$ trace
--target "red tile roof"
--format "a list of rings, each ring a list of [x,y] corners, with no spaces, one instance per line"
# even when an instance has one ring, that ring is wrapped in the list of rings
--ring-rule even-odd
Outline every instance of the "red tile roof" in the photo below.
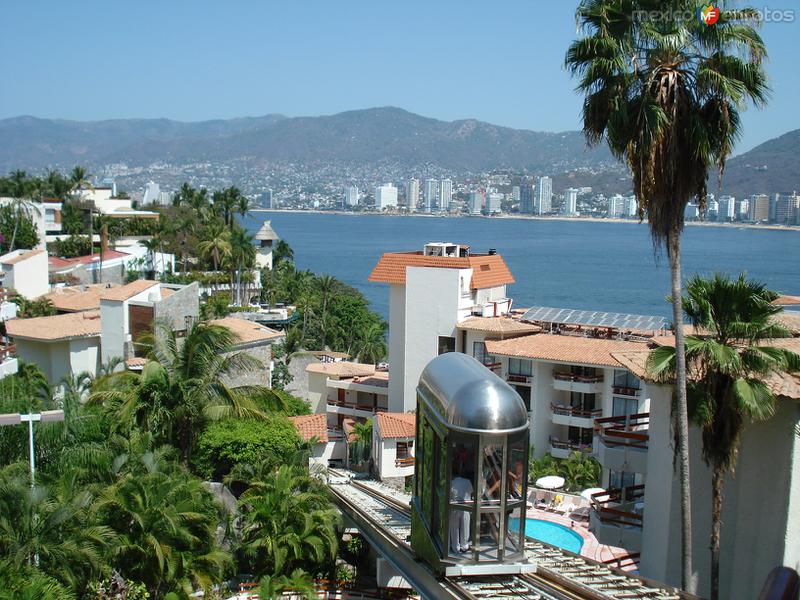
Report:
[[[77,266],[82,264],[99,263],[100,258],[100,254],[92,254],[68,259],[59,257],[49,257],[49,264],[50,266],[58,269]],[[112,250],[109,250],[103,253],[103,260],[106,261],[131,256],[128,254]]]
[[[323,413],[318,414],[304,415],[289,418],[295,426],[301,439],[305,441],[309,441],[313,438],[317,438],[317,444],[328,443],[327,424],[327,415]]]
[[[378,436],[383,439],[408,438],[415,438],[415,430],[416,416],[411,413],[377,413],[375,418],[378,425]]]
[[[379,260],[368,279],[371,282],[376,282],[394,284],[405,284],[407,267],[419,267],[465,269],[473,269],[472,280],[470,285],[471,289],[482,289],[515,283],[514,278],[503,259],[500,255],[472,255],[468,257],[452,257],[426,256],[421,252],[406,252],[404,253],[385,253]]]
[[[99,336],[101,331],[100,312],[95,310],[23,319],[17,318],[6,321],[6,330],[9,336],[46,342],[81,337],[92,337]]]
[[[160,285],[157,281],[141,279],[132,282],[122,286],[110,289],[101,296],[101,300],[120,301],[124,301],[155,286]]]
[[[613,353],[646,350],[646,343],[612,339],[603,339],[541,333],[501,341],[493,340],[485,340],[487,353],[497,355],[554,361],[558,362],[599,366],[619,367],[620,363],[613,357]]]

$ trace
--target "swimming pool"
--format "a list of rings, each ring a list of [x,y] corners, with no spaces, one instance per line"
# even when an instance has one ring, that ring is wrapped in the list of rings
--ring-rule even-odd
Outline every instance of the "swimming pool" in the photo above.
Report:
[[[574,553],[579,554],[583,545],[583,540],[581,536],[569,528],[559,524],[537,519],[526,519],[525,530],[525,534],[528,536]],[[513,517],[509,522],[509,528],[514,529],[518,526],[519,520]]]

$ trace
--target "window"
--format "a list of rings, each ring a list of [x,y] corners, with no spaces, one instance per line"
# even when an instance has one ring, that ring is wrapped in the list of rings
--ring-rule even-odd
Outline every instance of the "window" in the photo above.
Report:
[[[396,458],[401,459],[407,458],[409,455],[409,450],[412,446],[413,442],[400,442],[398,441],[396,445]]]
[[[588,367],[573,365],[570,369],[571,374],[574,375],[586,377],[596,377],[596,369],[593,367]]]
[[[591,447],[593,442],[593,430],[589,428],[582,428],[570,426],[568,429],[568,441],[573,444]]]
[[[629,371],[623,369],[623,370],[614,370],[614,387],[628,388],[636,390],[640,389],[640,380]]]
[[[638,413],[638,400],[633,398],[627,398],[613,397],[612,416],[626,416],[636,414]]]
[[[578,408],[585,411],[592,411],[595,407],[595,394],[593,393],[570,392],[570,403],[573,408]]]
[[[438,353],[439,355],[450,352],[455,352],[455,338],[446,336],[439,336],[438,341]]]
[[[514,387],[515,391],[519,394],[522,399],[527,411],[530,412],[531,410],[531,387],[525,386],[516,385],[512,387]]]
[[[532,361],[525,359],[513,358],[509,358],[509,364],[508,371],[510,375],[528,376],[532,376]]]
[[[631,472],[612,470],[609,471],[609,487],[612,489],[620,489],[632,486],[635,484],[635,473]]]
[[[485,343],[483,342],[473,342],[473,355],[478,361],[487,366],[491,365],[496,364],[496,358],[492,355],[487,353]]]

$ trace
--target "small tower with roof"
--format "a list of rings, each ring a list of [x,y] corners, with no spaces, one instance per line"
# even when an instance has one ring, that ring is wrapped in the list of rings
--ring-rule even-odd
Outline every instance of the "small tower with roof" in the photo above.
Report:
[[[273,242],[279,239],[278,234],[271,228],[270,221],[266,220],[253,239],[257,242],[257,249],[256,262],[259,268],[272,268],[273,260],[272,261]]]

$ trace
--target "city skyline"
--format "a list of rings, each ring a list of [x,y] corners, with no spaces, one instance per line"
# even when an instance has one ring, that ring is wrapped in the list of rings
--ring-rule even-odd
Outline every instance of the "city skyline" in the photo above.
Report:
[[[0,100],[0,118],[23,115],[84,120],[115,118],[170,118],[187,121],[279,113],[291,116],[329,114],[366,107],[395,106],[442,120],[473,118],[504,126],[542,131],[578,130],[581,100],[574,92],[574,82],[562,67],[565,49],[575,35],[574,3],[540,5],[509,1],[500,12],[487,5],[464,6],[447,1],[424,7],[426,19],[418,18],[423,5],[405,3],[401,6],[367,4],[333,5],[313,1],[294,6],[241,3],[235,13],[218,4],[202,3],[202,10],[186,11],[178,5],[111,5],[89,2],[86,6],[93,19],[91,36],[73,35],[75,25],[85,26],[84,12],[76,13],[71,6],[54,4],[8,5],[6,19],[16,24],[0,42],[0,73],[12,84]],[[738,154],[770,138],[800,126],[793,104],[800,87],[793,61],[795,23],[766,21],[761,31],[770,53],[769,74],[773,93],[766,110],[743,113],[743,138],[734,151]],[[52,95],[51,89],[69,89],[76,64],[87,78],[112,82],[102,94]],[[503,32],[490,44],[472,45],[472,35],[488,30]],[[387,23],[396,31],[409,30],[419,43],[408,45],[402,35],[384,35]],[[432,79],[445,94],[418,94],[419,88]],[[211,40],[232,28],[237,31],[222,47]],[[518,92],[507,97],[495,92],[513,80]],[[793,12],[787,1],[768,8]],[[359,86],[342,85],[358,73]],[[530,24],[548,23],[530,36]],[[546,82],[548,94],[538,93],[541,82]],[[480,85],[475,85],[475,73],[480,73]],[[301,31],[303,44],[296,44]],[[230,93],[245,88],[247,93]]]

